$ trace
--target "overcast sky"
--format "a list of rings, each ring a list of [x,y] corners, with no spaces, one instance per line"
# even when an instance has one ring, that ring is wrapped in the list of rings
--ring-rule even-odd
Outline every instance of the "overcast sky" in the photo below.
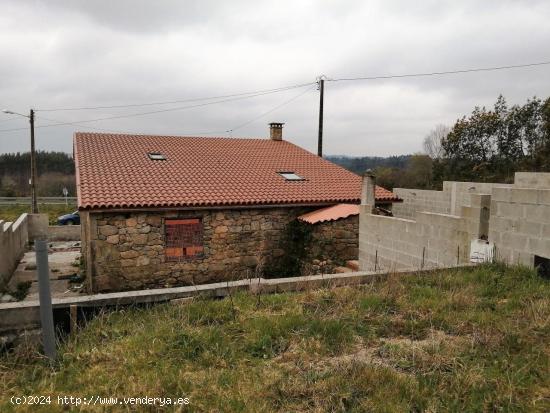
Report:
[[[331,78],[384,75],[520,64],[550,60],[550,1],[474,1],[410,0],[390,1],[338,0],[330,1],[243,1],[59,0],[39,1],[1,0],[0,27],[0,107],[27,113],[30,107],[38,109],[123,105],[218,96],[312,82],[321,74]],[[522,103],[531,96],[548,97],[550,88],[550,66],[440,77],[325,83],[325,154],[386,155],[420,152],[423,137],[439,123],[452,125],[457,118],[472,111],[474,105],[492,105],[500,93],[511,103]],[[286,122],[283,137],[312,151],[316,149],[319,93],[312,86],[185,110],[87,123],[83,125],[115,131],[158,134],[187,135],[221,131],[215,135],[230,136],[225,132],[279,106],[275,111],[232,132],[233,137],[267,137],[269,121]],[[192,105],[200,102],[167,105],[80,111],[37,112],[37,125],[108,117]],[[70,125],[36,129],[37,148],[71,152],[73,131],[91,130],[82,126]],[[27,151],[29,146],[28,130],[0,132],[0,152]],[[0,130],[27,127],[26,119],[0,113]]]

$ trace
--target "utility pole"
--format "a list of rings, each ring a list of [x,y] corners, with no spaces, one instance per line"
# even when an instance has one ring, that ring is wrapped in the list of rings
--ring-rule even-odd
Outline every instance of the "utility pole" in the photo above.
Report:
[[[31,211],[34,215],[38,213],[37,197],[36,188],[36,179],[37,175],[36,160],[35,144],[34,131],[34,110],[30,109],[29,119],[30,125],[31,151],[31,206]]]
[[[30,123],[31,152],[30,154],[31,164],[31,177],[30,181],[31,189],[31,213],[38,213],[37,197],[36,186],[36,179],[37,175],[36,160],[35,142],[34,133],[34,120],[35,114],[33,109],[30,109],[29,115],[27,115],[9,110],[7,109],[2,110],[3,113],[16,115],[28,118]]]
[[[318,87],[320,91],[320,97],[319,116],[318,139],[318,156],[321,157],[323,156],[323,116],[324,94],[324,80],[322,75],[318,82]]]

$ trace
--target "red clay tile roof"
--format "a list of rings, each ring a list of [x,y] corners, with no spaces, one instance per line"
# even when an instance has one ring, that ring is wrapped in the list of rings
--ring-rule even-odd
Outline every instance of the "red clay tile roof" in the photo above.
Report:
[[[78,204],[79,208],[120,208],[149,207],[290,204],[356,203],[360,201],[361,177],[313,154],[287,141],[275,141],[267,139],[213,138],[86,133],[76,132],[74,139],[74,152],[76,168]],[[396,198],[393,193],[382,188],[376,188],[376,198],[388,201]],[[300,181],[286,181],[278,172],[294,172],[305,179]],[[148,152],[159,152],[166,156],[166,160],[151,161],[148,156]]]
[[[338,220],[339,219],[346,218],[352,215],[359,215],[359,204],[338,204],[332,206],[316,210],[302,215],[297,218],[299,220],[310,224],[314,224],[322,222]]]

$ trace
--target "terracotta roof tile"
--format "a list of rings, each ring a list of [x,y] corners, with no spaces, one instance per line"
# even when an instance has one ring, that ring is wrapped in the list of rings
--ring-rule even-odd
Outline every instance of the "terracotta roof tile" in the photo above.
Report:
[[[359,215],[359,204],[338,204],[332,206],[316,210],[302,215],[297,218],[299,220],[310,224],[314,224],[322,222],[338,220],[339,219],[346,218],[352,215]]]
[[[267,139],[213,138],[85,133],[76,132],[74,139],[74,151],[77,174],[77,191],[79,208],[122,208],[166,206],[222,206],[230,205],[356,203],[360,201],[361,177],[313,154],[287,141],[275,141]],[[391,192],[377,186],[376,195],[378,200],[391,201],[397,197]],[[278,172],[294,172],[305,179],[298,181],[287,181]],[[147,154],[151,152],[161,152],[167,160],[151,160]]]

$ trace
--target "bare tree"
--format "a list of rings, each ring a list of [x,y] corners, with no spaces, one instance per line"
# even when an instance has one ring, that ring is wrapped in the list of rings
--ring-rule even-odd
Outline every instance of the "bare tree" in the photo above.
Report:
[[[438,159],[443,156],[443,152],[441,143],[444,138],[450,133],[450,129],[447,125],[439,124],[425,137],[423,143],[423,147],[425,152],[430,158],[434,159]]]

